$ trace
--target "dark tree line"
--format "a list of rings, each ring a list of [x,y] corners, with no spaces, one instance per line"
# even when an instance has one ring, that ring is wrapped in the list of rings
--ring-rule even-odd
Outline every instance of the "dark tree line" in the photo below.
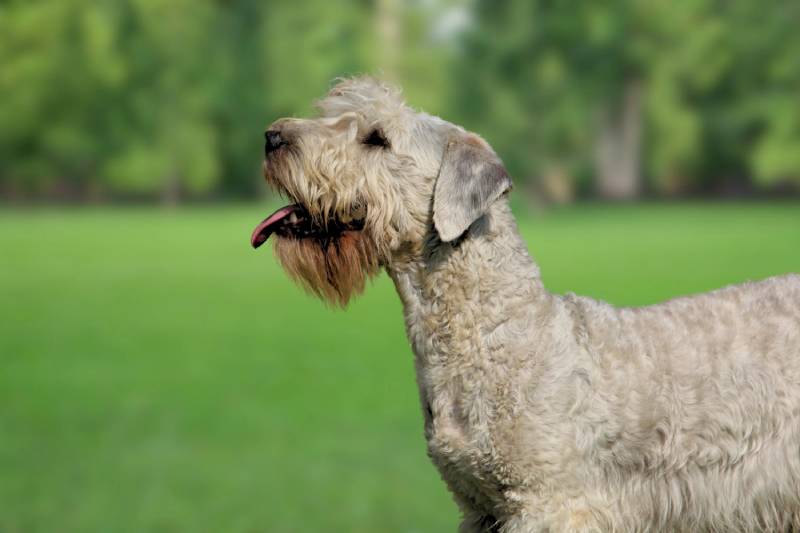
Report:
[[[173,203],[186,198],[251,197],[262,189],[258,180],[263,127],[277,116],[306,114],[336,76],[369,72],[400,82],[413,103],[484,134],[504,158],[519,184],[530,184],[555,200],[568,200],[579,194],[628,199],[645,193],[661,195],[771,190],[800,182],[800,3],[788,0],[727,0],[572,2],[553,0],[421,0],[277,1],[99,0],[0,0],[0,195],[7,198],[146,199]]]

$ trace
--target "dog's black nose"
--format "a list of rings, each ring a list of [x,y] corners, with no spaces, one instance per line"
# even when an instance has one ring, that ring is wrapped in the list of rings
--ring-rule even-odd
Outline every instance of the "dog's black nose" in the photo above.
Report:
[[[265,132],[265,155],[277,149],[286,143],[282,137],[279,131],[273,130],[269,130]]]

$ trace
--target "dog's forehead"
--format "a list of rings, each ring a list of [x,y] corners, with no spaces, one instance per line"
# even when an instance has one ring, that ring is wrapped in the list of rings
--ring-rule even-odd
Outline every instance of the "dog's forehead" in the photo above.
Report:
[[[368,125],[379,124],[390,125],[398,130],[413,131],[417,126],[426,129],[445,128],[452,125],[440,118],[415,109],[406,104],[399,89],[372,78],[355,78],[341,81],[323,98],[315,102],[319,117],[325,119],[337,118],[349,114],[357,116]]]
[[[457,127],[438,117],[412,108],[406,104],[399,89],[372,77],[358,77],[340,80],[325,97],[317,101],[315,106],[318,112],[318,120],[324,125],[339,124],[339,119],[350,116],[356,118],[364,129],[375,127],[381,128],[395,142],[401,142],[408,136],[424,137],[431,146],[421,146],[424,149],[435,147],[446,134]]]
[[[355,114],[367,123],[387,121],[395,122],[402,121],[408,122],[415,120],[416,113],[406,105],[399,90],[394,87],[374,78],[368,77],[353,78],[341,80],[327,95],[315,104],[320,118],[335,118],[350,113]]]

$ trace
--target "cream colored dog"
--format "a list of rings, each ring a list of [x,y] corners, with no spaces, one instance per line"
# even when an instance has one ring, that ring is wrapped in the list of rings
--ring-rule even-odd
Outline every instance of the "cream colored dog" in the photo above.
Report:
[[[341,81],[319,105],[319,118],[278,120],[267,132],[265,171],[268,182],[293,201],[258,225],[252,237],[256,247],[274,233],[275,254],[289,275],[326,300],[343,305],[364,287],[366,279],[386,268],[404,305],[407,333],[413,347],[429,452],[464,514],[462,532],[661,531],[797,531],[800,526],[800,276],[790,275],[642,308],[619,308],[584,297],[549,294],[519,234],[505,196],[512,183],[497,156],[481,138],[452,124],[407,107],[396,91],[368,77]]]

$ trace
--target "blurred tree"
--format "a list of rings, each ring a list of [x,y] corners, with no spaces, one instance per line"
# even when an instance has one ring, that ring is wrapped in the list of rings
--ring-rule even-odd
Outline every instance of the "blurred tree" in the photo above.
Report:
[[[611,3],[556,0],[364,0],[285,2],[222,0],[194,3],[184,0],[4,0],[0,10],[0,194],[159,199],[170,204],[186,197],[249,196],[261,189],[259,173],[263,128],[276,117],[311,112],[311,103],[338,76],[367,72],[381,74],[402,84],[411,102],[485,134],[501,153],[519,183],[536,182],[553,198],[565,202],[578,193],[628,199],[646,190],[661,194],[746,190],[800,180],[800,4],[793,0],[774,0],[763,5],[752,0],[684,0],[623,0]]]
[[[212,7],[179,1],[150,0],[93,2],[86,0],[46,0],[40,3],[13,2],[5,6],[0,51],[4,68],[0,77],[0,96],[6,104],[0,112],[0,149],[3,155],[2,177],[22,190],[39,191],[54,186],[81,194],[92,190],[160,196],[174,202],[181,191],[201,194],[214,188],[218,175],[215,147],[215,131],[210,125],[207,98],[209,86],[203,71],[210,66],[207,34],[214,19]]]
[[[266,4],[253,0],[192,3],[185,0],[45,0],[36,3],[6,2],[0,5],[0,97],[5,102],[0,108],[0,189],[24,194],[65,193],[83,197],[87,194],[159,198],[171,204],[186,196],[203,196],[211,193],[250,194],[257,188],[264,126],[274,118],[309,110],[309,103],[323,91],[335,76],[366,70],[369,33],[360,28],[369,28],[372,12],[356,0],[344,6],[322,1]]]
[[[256,191],[257,179],[263,142],[262,132],[272,110],[270,104],[271,100],[267,91],[267,67],[269,42],[265,38],[268,28],[269,4],[256,0],[240,0],[234,3],[219,3],[216,23],[214,29],[218,41],[213,55],[218,59],[214,62],[215,72],[207,72],[214,80],[212,95],[213,121],[217,133],[221,175],[221,186],[227,195],[251,195]]]
[[[588,173],[593,179],[595,192],[605,198],[632,198],[644,189],[643,175],[649,175],[654,192],[677,193],[694,190],[719,191],[748,186],[754,176],[758,185],[798,178],[800,129],[798,28],[800,3],[780,0],[765,5],[749,0],[735,0],[721,4],[712,0],[689,0],[677,3],[664,0],[631,0],[609,3],[538,0],[477,1],[473,26],[465,38],[465,50],[456,66],[454,114],[462,110],[466,121],[492,138],[515,173],[525,181],[536,175],[549,190],[564,190],[564,181],[572,183]]]
[[[793,1],[775,1],[769,3],[769,10],[757,3],[740,0],[728,6],[728,16],[733,22],[735,30],[727,44],[733,51],[735,59],[730,80],[731,106],[740,122],[740,135],[736,140],[741,141],[749,164],[745,171],[754,175],[757,185],[767,186],[790,181],[800,185],[800,31],[800,3]],[[718,114],[724,113],[724,109],[717,109]]]
[[[397,59],[397,80],[407,93],[410,102],[424,110],[436,114],[446,113],[448,100],[454,80],[449,65],[457,55],[462,31],[469,20],[469,10],[462,0],[419,0],[402,4],[404,9],[396,9],[396,16],[400,18],[398,36],[400,52]],[[378,57],[371,60],[382,69],[383,65]]]
[[[87,16],[79,17],[79,6],[75,0],[44,0],[36,3],[10,2],[0,5],[0,100],[0,154],[2,178],[8,186],[20,192],[41,191],[59,184],[71,188],[82,187],[81,179],[90,171],[94,146],[91,130],[93,120],[89,113],[95,106],[93,95],[95,86],[103,82],[112,83],[121,75],[102,51],[104,36],[96,31],[90,37],[97,50],[91,62],[75,60],[83,57],[88,42],[76,39],[84,25],[94,29],[94,20]]]
[[[490,131],[499,137],[500,146],[511,153],[510,164],[526,178],[538,174],[567,177],[578,174],[593,162],[597,191],[603,196],[615,198],[633,197],[640,191],[639,162],[642,114],[643,43],[651,34],[645,26],[652,21],[640,13],[633,2],[612,3],[504,0],[497,2],[478,2],[476,25],[467,37],[465,57],[473,59],[463,63],[457,86],[462,96],[457,104],[470,110],[472,120],[491,123]],[[479,108],[469,104],[476,101],[487,102]]]
[[[375,24],[379,45],[378,50],[378,63],[381,67],[385,77],[393,82],[398,83],[397,75],[400,47],[400,34],[402,30],[401,17],[397,0],[375,0],[375,11],[376,15]]]
[[[129,70],[124,84],[113,98],[121,112],[116,114],[112,132],[121,134],[113,138],[115,145],[109,153],[102,171],[112,189],[118,192],[159,196],[164,202],[175,203],[185,194],[199,195],[212,191],[219,180],[216,131],[212,123],[212,96],[214,78],[207,73],[215,68],[214,42],[207,37],[213,33],[217,17],[213,5],[182,0],[136,0],[129,3],[116,2],[116,24],[123,26],[117,31],[118,47]],[[183,15],[188,12],[194,13],[190,18]]]
[[[796,178],[800,171],[797,159],[792,161],[799,137],[796,129],[783,127],[794,119],[774,121],[778,115],[797,117],[800,65],[797,61],[798,42],[795,29],[799,20],[797,3],[780,1],[772,2],[766,7],[748,0],[736,0],[724,4],[703,0],[694,0],[677,12],[669,5],[663,5],[658,16],[664,23],[660,47],[649,78],[648,117],[650,121],[650,170],[657,190],[669,193],[690,190],[720,191],[745,191],[756,185],[768,185],[783,179]]]

